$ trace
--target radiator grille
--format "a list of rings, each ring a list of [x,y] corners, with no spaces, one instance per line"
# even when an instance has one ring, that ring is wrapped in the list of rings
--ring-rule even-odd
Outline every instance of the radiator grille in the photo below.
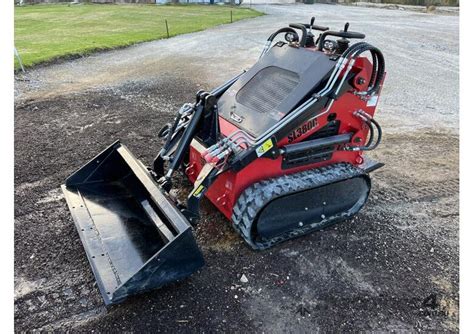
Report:
[[[288,97],[292,91],[299,83],[299,78],[298,74],[275,66],[271,66],[265,68],[260,71],[237,93],[236,98],[237,102],[253,110],[262,113],[268,113],[275,109],[278,105]]]

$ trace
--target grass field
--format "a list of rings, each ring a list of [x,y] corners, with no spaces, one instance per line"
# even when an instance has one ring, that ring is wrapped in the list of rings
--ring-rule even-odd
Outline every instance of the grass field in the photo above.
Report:
[[[167,37],[165,18],[168,22],[170,36],[202,30],[219,24],[230,23],[230,13],[232,9],[233,21],[263,15],[251,9],[225,6],[185,5],[95,5],[91,4],[71,5],[59,4],[61,5],[39,5],[19,7],[15,7],[15,44],[26,67],[64,57],[83,55],[100,50],[104,50]],[[15,58],[15,69],[19,66]]]

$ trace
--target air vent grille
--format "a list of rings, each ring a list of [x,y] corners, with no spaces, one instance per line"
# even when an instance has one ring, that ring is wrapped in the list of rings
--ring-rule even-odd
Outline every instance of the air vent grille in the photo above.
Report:
[[[263,69],[256,74],[236,95],[236,101],[241,104],[257,112],[263,113],[267,113],[271,112],[290,95],[292,91],[299,83],[299,78],[298,74],[275,66],[271,66]]]

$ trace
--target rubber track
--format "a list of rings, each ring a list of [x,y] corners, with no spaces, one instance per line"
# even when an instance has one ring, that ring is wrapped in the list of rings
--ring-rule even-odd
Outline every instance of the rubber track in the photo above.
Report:
[[[266,206],[269,202],[279,197],[293,193],[323,186],[328,184],[363,175],[367,175],[363,170],[347,163],[340,163],[314,169],[270,179],[258,182],[245,189],[240,196],[233,209],[232,222],[234,228],[253,249],[258,250],[266,249],[284,241],[307,234],[315,230],[319,230],[338,222],[338,221],[349,218],[357,212],[350,213],[345,212],[328,218],[317,224],[310,224],[298,229],[287,232],[272,239],[266,240],[255,240],[255,236],[252,233],[252,226],[261,209]]]

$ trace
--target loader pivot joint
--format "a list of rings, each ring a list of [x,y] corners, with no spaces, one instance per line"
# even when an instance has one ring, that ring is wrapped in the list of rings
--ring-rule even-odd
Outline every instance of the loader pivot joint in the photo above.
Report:
[[[170,191],[172,187],[172,183],[171,178],[167,177],[168,176],[164,176],[158,180],[158,182],[162,189],[168,192]]]

